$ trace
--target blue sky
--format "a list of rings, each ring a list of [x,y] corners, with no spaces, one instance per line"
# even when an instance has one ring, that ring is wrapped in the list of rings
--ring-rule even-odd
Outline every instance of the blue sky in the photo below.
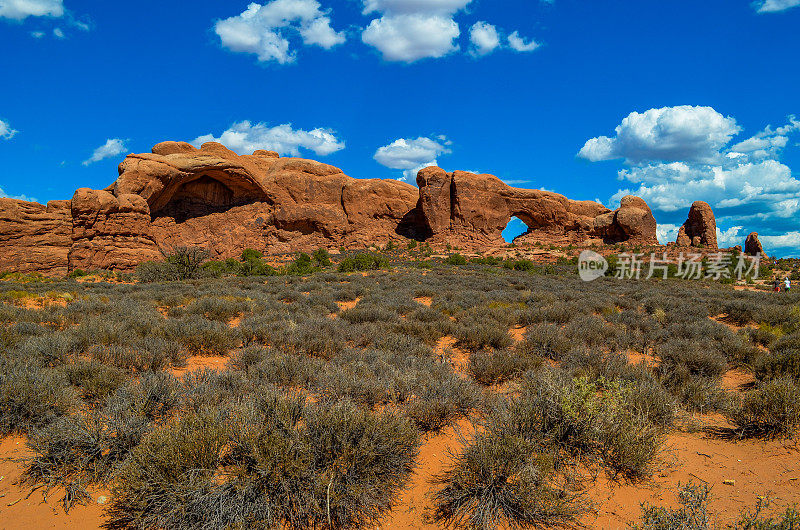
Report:
[[[642,195],[654,210],[664,242],[673,239],[693,200],[707,200],[716,210],[722,244],[741,244],[749,231],[758,231],[769,253],[800,256],[800,180],[800,122],[790,116],[800,116],[800,0],[613,1],[563,0],[280,0],[209,2],[140,1],[136,3],[65,0],[0,0],[0,195],[46,200],[69,198],[77,187],[104,188],[116,178],[116,166],[129,152],[147,152],[157,141],[219,139],[241,153],[262,147],[322,160],[357,178],[411,178],[418,167],[435,162],[445,168],[493,173],[514,186],[553,190],[574,199],[593,199],[612,208],[628,192]]]

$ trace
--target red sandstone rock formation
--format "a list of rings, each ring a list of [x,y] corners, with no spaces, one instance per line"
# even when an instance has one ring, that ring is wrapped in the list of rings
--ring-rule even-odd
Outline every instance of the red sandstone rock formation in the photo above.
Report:
[[[691,206],[687,220],[680,229],[676,241],[677,246],[687,246],[702,247],[712,250],[717,250],[718,248],[715,217],[712,209],[708,203],[701,201],[695,201]]]
[[[142,261],[161,258],[161,253],[177,246],[203,246],[216,258],[235,257],[248,247],[267,253],[306,251],[321,247],[362,247],[407,237],[480,250],[503,243],[501,232],[515,215],[530,227],[520,240],[564,244],[610,243],[621,242],[656,244],[656,225],[649,207],[638,197],[624,197],[618,210],[612,211],[593,201],[573,201],[552,192],[511,188],[493,176],[459,172],[449,173],[435,166],[418,172],[419,189],[400,181],[353,179],[334,166],[298,158],[280,158],[276,152],[260,151],[241,157],[218,143],[207,143],[198,149],[185,142],[165,142],[154,146],[152,153],[129,155],[119,167],[119,178],[105,190],[78,189],[70,201],[54,201],[46,205],[0,198],[0,270],[67,272],[76,268],[130,270]]]
[[[0,198],[0,271],[39,272],[51,272],[55,274],[65,274],[67,270],[67,258],[72,242],[71,238],[72,226],[69,201],[50,201],[47,206],[31,202]]]
[[[754,256],[759,254],[764,255],[764,250],[762,245],[759,239],[757,232],[751,232],[747,237],[745,242],[744,251],[746,255]]]
[[[517,242],[536,242],[562,244],[575,244],[628,242],[638,244],[656,244],[656,222],[649,208],[641,198],[630,196],[623,198],[619,210],[613,211],[593,201],[574,201],[555,193],[538,190],[529,190],[509,187],[493,175],[468,173],[460,171],[449,173],[438,167],[430,167],[419,171],[417,180],[420,190],[421,236],[461,246],[496,244],[503,242],[501,234],[513,216],[517,217],[528,226],[528,231],[518,238]]]

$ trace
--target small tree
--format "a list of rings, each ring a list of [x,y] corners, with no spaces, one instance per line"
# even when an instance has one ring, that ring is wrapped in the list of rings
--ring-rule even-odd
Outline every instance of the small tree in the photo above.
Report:
[[[165,260],[174,270],[176,279],[183,280],[197,278],[200,274],[202,268],[202,264],[209,258],[209,250],[199,247],[190,247],[180,246],[174,248],[172,254],[165,256]]]

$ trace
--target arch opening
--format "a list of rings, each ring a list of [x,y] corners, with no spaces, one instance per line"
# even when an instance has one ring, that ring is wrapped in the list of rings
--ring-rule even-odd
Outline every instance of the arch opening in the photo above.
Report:
[[[518,216],[514,215],[511,218],[506,227],[502,232],[503,239],[508,243],[513,243],[514,239],[526,233],[530,230],[529,226]]]
[[[158,201],[159,205],[152,209],[152,218],[165,217],[172,217],[178,224],[194,218],[216,213],[222,213],[234,207],[264,199],[263,194],[254,184],[242,179],[234,179],[227,175],[202,174],[195,178],[181,182],[174,189],[164,193]]]

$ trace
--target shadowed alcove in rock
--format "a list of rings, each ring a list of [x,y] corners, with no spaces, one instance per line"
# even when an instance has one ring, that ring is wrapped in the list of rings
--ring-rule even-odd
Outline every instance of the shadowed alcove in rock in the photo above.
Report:
[[[211,174],[204,174],[191,179],[182,181],[171,188],[164,191],[151,207],[152,218],[171,217],[178,223],[184,222],[189,219],[200,217],[214,213],[222,213],[236,206],[267,200],[264,192],[253,182],[249,179],[233,176],[220,172]]]

